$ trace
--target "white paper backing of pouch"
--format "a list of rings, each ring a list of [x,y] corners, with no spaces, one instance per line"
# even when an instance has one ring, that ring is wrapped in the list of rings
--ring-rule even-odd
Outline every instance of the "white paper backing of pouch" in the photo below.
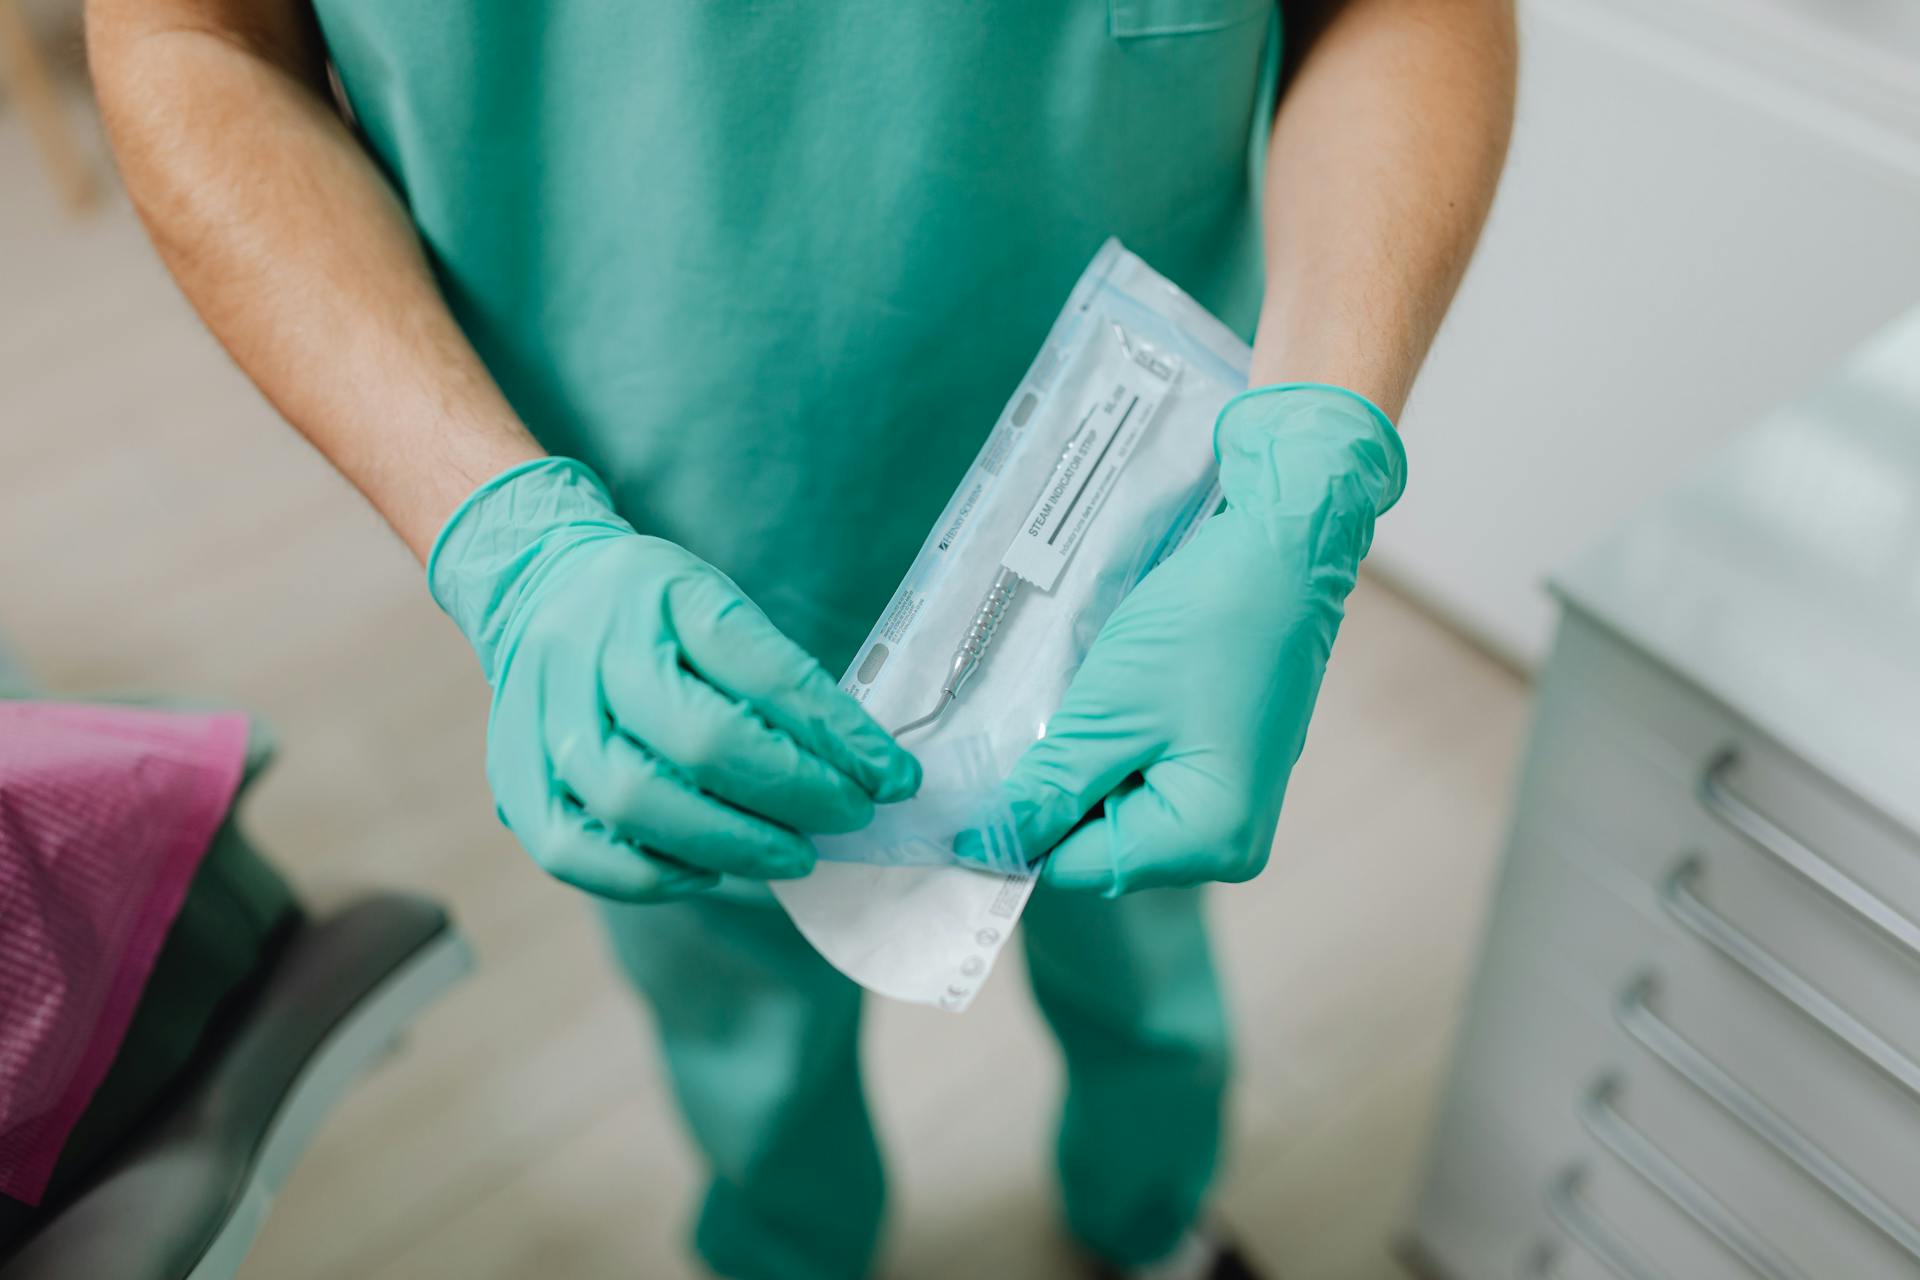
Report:
[[[1128,588],[1213,512],[1218,502],[1211,432],[1218,410],[1245,385],[1249,348],[1205,309],[1111,239],[1080,278],[1042,348],[842,682],[889,729],[923,715],[937,700],[952,656],[1010,548],[1090,409],[1126,384],[1160,396],[1158,412],[1138,441],[1052,590],[1023,583],[979,668],[941,720],[902,739],[926,759],[941,758],[940,744],[984,734],[1002,777],[1044,730],[1099,628]],[[773,892],[806,939],[837,969],[876,994],[957,1011],[965,1009],[986,979],[1034,888],[1035,876],[993,874],[960,866],[890,866],[821,861],[805,879],[772,882]]]

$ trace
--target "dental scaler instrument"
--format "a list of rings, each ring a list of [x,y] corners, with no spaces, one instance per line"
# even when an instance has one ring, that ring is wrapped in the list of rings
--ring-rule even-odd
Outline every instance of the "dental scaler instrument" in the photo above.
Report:
[[[956,698],[961,688],[977,668],[1017,592],[1021,579],[1012,569],[1001,568],[978,609],[954,654],[938,700],[931,711],[893,730],[896,738],[936,722]]]

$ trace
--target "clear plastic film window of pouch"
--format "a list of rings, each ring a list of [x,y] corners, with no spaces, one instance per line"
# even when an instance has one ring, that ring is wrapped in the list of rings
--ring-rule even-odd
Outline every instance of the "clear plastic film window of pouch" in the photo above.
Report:
[[[952,861],[956,835],[972,830],[986,870],[1014,873],[1025,866],[998,793],[997,760],[1005,765],[1039,735],[1100,622],[1139,578],[1217,505],[1211,453],[1211,416],[1239,379],[1228,376],[1199,397],[1205,408],[1185,415],[1181,438],[1159,440],[1162,409],[1178,399],[1189,361],[1119,299],[1099,290],[1066,317],[1067,341],[1050,344],[989,440],[843,683],[922,758],[929,781],[917,801],[887,808],[866,831],[818,841],[825,858],[900,866]]]
[[[1222,404],[1244,386],[1248,349],[1230,330],[1114,240],[1106,243],[1082,277],[1051,332],[841,683],[921,760],[926,781],[915,799],[880,809],[873,824],[858,833],[814,839],[822,861],[810,877],[774,886],[790,915],[828,959],[873,990],[963,1008],[1023,907],[1032,882],[1000,784],[1057,707],[1099,629],[1128,590],[1195,531],[1219,505],[1211,426]]]

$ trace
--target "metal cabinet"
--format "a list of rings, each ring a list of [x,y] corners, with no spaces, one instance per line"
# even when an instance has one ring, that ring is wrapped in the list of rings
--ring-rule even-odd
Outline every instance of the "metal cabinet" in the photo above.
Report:
[[[1885,1280],[1920,1277],[1920,311],[1885,334],[1825,388],[1767,420],[1685,487],[1571,568],[1558,582],[1564,616],[1545,672],[1500,881],[1412,1229],[1418,1253],[1435,1271],[1458,1280],[1602,1276],[1638,1280]],[[1866,492],[1822,486],[1837,473],[1864,478],[1879,514],[1862,518]]]

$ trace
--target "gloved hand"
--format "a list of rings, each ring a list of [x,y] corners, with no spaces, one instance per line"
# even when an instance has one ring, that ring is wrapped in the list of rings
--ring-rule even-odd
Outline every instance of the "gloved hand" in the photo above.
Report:
[[[802,832],[843,832],[865,826],[876,802],[904,799],[919,787],[919,766],[808,654],[789,640],[719,571],[672,542],[641,535],[619,516],[597,478],[579,462],[548,458],[510,469],[468,496],[439,536],[427,566],[432,593],[471,641],[494,690],[487,739],[487,773],[502,821],[549,874],[589,892],[624,901],[657,901],[705,890],[724,873],[763,879],[805,875],[815,858]]]
[[[1375,523],[1404,489],[1405,458],[1397,433],[1385,414],[1357,393],[1318,384],[1286,384],[1246,392],[1227,404],[1216,422],[1215,443],[1226,507],[1124,599],[1103,627],[1041,740],[1022,757],[1007,786],[1027,857],[1049,850],[1042,877],[1055,885],[1114,896],[1139,888],[1249,879],[1265,866],[1287,780],[1299,753],[1344,606]],[[1104,801],[1104,812],[1074,828]]]

